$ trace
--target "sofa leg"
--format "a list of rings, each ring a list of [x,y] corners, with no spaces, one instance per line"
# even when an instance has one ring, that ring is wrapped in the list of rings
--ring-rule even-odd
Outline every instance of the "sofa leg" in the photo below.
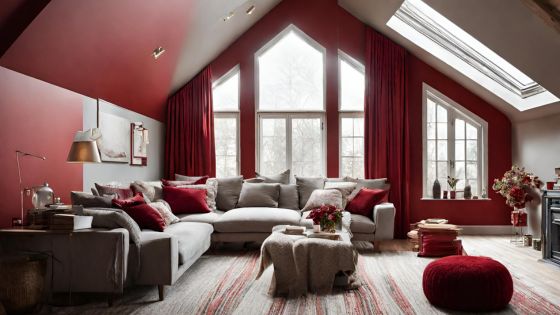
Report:
[[[165,292],[164,289],[164,285],[158,285],[158,291],[159,297],[159,301],[163,301],[164,300],[164,296]]]

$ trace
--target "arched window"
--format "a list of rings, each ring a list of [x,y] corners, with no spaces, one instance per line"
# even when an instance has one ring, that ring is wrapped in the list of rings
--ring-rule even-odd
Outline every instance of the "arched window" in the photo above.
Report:
[[[424,84],[423,135],[424,142],[423,149],[424,173],[424,197],[432,198],[432,189],[435,179],[439,181],[443,190],[451,190],[447,183],[447,175],[460,179],[457,184],[458,198],[462,198],[462,193],[467,184],[471,186],[473,196],[481,196],[487,185],[487,175],[486,171],[487,157],[487,122],[426,84]]]
[[[291,168],[293,174],[300,176],[325,176],[325,140],[324,136],[325,90],[325,49],[295,26],[290,25],[256,53],[257,115],[258,119],[257,128],[258,140],[257,147],[258,171],[262,174],[275,174]]]

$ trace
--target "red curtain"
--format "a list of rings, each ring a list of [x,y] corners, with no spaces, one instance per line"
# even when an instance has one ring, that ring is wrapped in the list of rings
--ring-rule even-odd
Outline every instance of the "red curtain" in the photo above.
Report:
[[[405,49],[374,30],[368,27],[366,31],[366,86],[365,109],[365,178],[387,178],[391,185],[389,199],[396,207],[395,230],[395,237],[405,238],[409,228],[409,161],[410,151],[409,142],[408,105],[406,91],[406,65],[407,53]]]
[[[201,176],[206,175],[215,176],[214,120],[213,116],[211,71],[208,66],[176,93],[167,100],[167,109],[165,155],[165,174],[167,178],[173,179],[175,173],[193,176]]]

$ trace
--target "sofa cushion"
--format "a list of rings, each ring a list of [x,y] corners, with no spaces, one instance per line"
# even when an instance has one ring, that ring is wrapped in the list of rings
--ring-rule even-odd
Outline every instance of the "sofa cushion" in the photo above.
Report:
[[[71,191],[71,201],[73,205],[81,205],[85,208],[97,207],[102,208],[112,208],[112,198],[108,197],[96,196],[92,194],[85,192],[81,192]]]
[[[287,169],[287,170],[279,174],[273,175],[262,175],[257,172],[256,173],[257,178],[262,179],[263,179],[265,183],[270,183],[289,184],[290,182],[290,169]]]
[[[358,184],[354,182],[338,181],[326,181],[325,184],[324,189],[334,189],[339,190],[342,196],[342,207],[344,210],[348,201],[348,198],[350,195],[355,189],[357,185]]]
[[[390,188],[390,184],[387,182],[387,178],[371,179],[351,179],[349,178],[348,177],[349,181],[353,181],[357,183],[356,187],[353,192],[352,192],[348,198],[349,201],[353,199],[358,193],[361,189],[361,188],[380,189],[387,190],[387,192]]]
[[[224,213],[223,211],[215,210],[208,213],[185,214],[181,214],[177,215],[181,222],[195,222],[212,224],[220,218]]]
[[[188,181],[192,183],[198,184],[202,184],[206,183],[206,182],[209,177],[210,176],[188,176],[175,173],[175,181]]]
[[[280,184],[280,192],[278,202],[278,208],[291,209],[295,210],[299,210],[299,199],[297,185],[293,184],[285,185]]]
[[[207,191],[203,189],[183,188],[164,186],[163,189],[163,198],[170,206],[173,213],[177,214],[182,213],[207,213],[211,211],[207,203]]]
[[[111,195],[116,194],[118,195],[119,199],[124,199],[128,198],[133,197],[134,194],[130,188],[130,187],[108,185],[104,185],[96,183],[95,182],[95,187],[98,192],[99,196]]]
[[[237,177],[219,178],[217,179],[218,185],[216,200],[216,205],[219,210],[227,211],[236,207],[242,187],[243,183],[243,176],[235,176]]]
[[[249,232],[257,232],[270,233],[275,225],[298,225],[301,217],[299,212],[294,210],[278,208],[270,208],[254,207],[252,208],[238,208],[225,212],[214,224],[214,229],[219,232],[232,232],[236,233]]]
[[[238,208],[247,207],[268,207],[277,208],[280,190],[280,184],[264,183],[243,183],[239,198],[237,205]]]
[[[143,204],[124,206],[123,209],[142,229],[149,229],[160,232],[164,232],[163,231],[166,225],[164,218],[162,217],[157,209],[148,204],[144,203]]]
[[[131,197],[124,199],[113,199],[112,201],[112,205],[113,207],[121,209],[125,207],[129,207],[141,204],[145,204],[146,202],[144,198],[143,197],[142,193],[137,193],[132,197]]]
[[[350,229],[352,233],[369,234],[373,234],[375,231],[375,223],[368,217],[362,215],[356,214],[351,214],[351,216]]]
[[[312,178],[300,177],[296,176],[296,184],[298,189],[299,203],[299,208],[302,209],[304,208],[312,192],[316,189],[323,189],[324,185],[325,179],[321,177],[319,178]]]
[[[127,214],[123,211],[119,209],[105,208],[88,208],[83,210],[83,214],[89,216],[93,216],[92,227],[95,228],[103,228],[112,229],[121,227],[127,230],[129,233],[130,240],[135,244],[140,244],[140,236],[141,230],[137,223]]]
[[[356,197],[349,201],[346,207],[346,210],[354,214],[359,214],[368,217],[372,217],[375,205],[382,203],[386,198],[388,191],[380,189],[361,188]]]
[[[131,183],[130,187],[134,193],[138,193],[138,192],[142,193],[144,197],[152,201],[154,201],[158,199],[162,199],[162,191],[161,184],[157,185],[154,185],[150,183],[143,181],[133,181],[135,182]]]
[[[209,243],[213,230],[212,225],[204,223],[190,222],[179,222],[179,223],[168,226],[164,232],[176,237],[178,241],[179,264],[181,265],[190,260],[198,257],[206,250],[205,245]]]
[[[330,205],[334,206],[339,209],[342,209],[342,196],[339,190],[333,189],[323,190],[325,189],[315,189],[312,193],[302,211],[313,210],[311,209],[317,208],[323,205]]]
[[[169,204],[164,200],[157,200],[159,201],[149,203],[149,205],[156,209],[164,220],[166,225],[168,225],[179,222],[180,221],[178,217],[174,215]]]
[[[190,185],[205,184],[207,181],[209,177],[208,176],[204,176],[202,177],[194,177],[190,179],[186,180],[170,180],[162,179],[161,181],[164,187],[165,186],[170,186],[175,187],[185,185]]]
[[[216,210],[216,202],[217,190],[218,182],[214,179],[210,179],[205,183],[207,184],[200,184],[186,185],[176,186],[179,188],[183,188],[202,189],[206,190],[206,202],[208,206],[211,210]]]

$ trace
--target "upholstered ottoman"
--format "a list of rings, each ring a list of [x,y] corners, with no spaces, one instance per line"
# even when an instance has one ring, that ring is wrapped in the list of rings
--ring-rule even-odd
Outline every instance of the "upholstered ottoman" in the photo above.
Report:
[[[463,311],[491,311],[503,309],[507,306],[513,294],[513,282],[509,271],[500,263],[490,258],[471,256],[450,256],[436,260],[426,267],[423,276],[423,289],[426,297],[433,305],[444,308]]]

